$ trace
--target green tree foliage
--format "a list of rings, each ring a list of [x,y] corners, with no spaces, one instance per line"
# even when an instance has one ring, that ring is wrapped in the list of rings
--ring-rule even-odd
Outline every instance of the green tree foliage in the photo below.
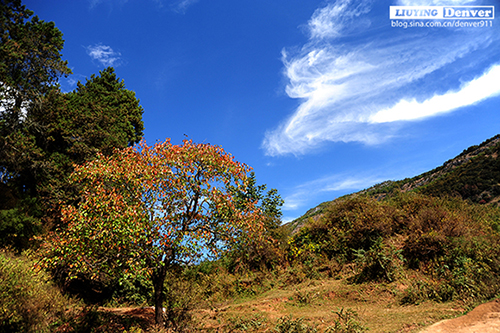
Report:
[[[108,68],[91,77],[85,84],[79,83],[76,91],[63,94],[57,85],[59,77],[72,73],[60,56],[64,43],[62,35],[53,22],[43,22],[17,0],[9,0],[0,2],[0,99],[0,212],[0,230],[10,233],[6,237],[2,237],[0,245],[12,245],[19,248],[26,245],[28,239],[41,230],[41,226],[48,228],[60,220],[59,203],[74,200],[75,189],[66,181],[75,163],[79,164],[94,158],[99,151],[109,156],[116,148],[121,149],[139,142],[143,134],[142,109],[133,92],[126,89],[123,81],[117,78],[113,68]]]
[[[249,167],[236,161],[220,147],[204,144],[196,144],[187,140],[181,145],[173,145],[168,141],[151,146],[141,143],[140,147],[122,150],[109,157],[99,154],[97,158],[82,166],[77,167],[71,179],[82,186],[82,201],[77,205],[64,207],[63,214],[64,228],[52,234],[51,240],[46,244],[47,255],[46,264],[68,268],[73,276],[81,275],[96,279],[112,278],[125,272],[136,274],[144,269],[153,283],[157,323],[163,323],[164,282],[167,274],[181,264],[196,262],[205,255],[217,256],[235,242],[258,237],[262,234],[264,221],[261,209],[249,200],[243,201],[234,194],[246,190]],[[249,237],[241,237],[245,232]]]
[[[142,116],[143,110],[135,96],[134,92],[126,89],[124,81],[117,78],[113,68],[109,67],[100,72],[99,76],[94,75],[84,84],[78,83],[77,89],[65,96],[68,102],[69,114],[65,115],[56,123],[61,136],[66,140],[69,155],[77,162],[82,162],[99,152],[109,155],[117,148],[124,148],[139,142],[143,135],[143,127]]]
[[[36,210],[36,204],[35,200],[31,200],[32,205],[28,212],[26,211],[30,201],[26,200],[26,205],[10,209],[0,210],[0,244],[6,247],[18,250],[28,248],[30,239],[34,235],[38,234],[42,228],[40,220],[30,214]]]
[[[73,164],[80,164],[90,160],[96,156],[98,152],[108,155],[112,154],[115,149],[122,149],[139,142],[143,133],[142,109],[134,92],[126,89],[123,81],[117,78],[113,68],[108,68],[100,72],[99,76],[94,75],[84,84],[79,83],[76,90],[66,94],[62,94],[55,90],[47,94],[44,104],[39,108],[33,108],[29,114],[31,120],[39,130],[33,130],[34,143],[41,152],[40,161],[34,158],[29,161],[34,164],[29,170],[34,170],[37,186],[35,194],[53,205],[61,201],[66,201],[71,198],[72,190],[66,179],[73,170]]]
[[[56,28],[53,22],[44,22],[23,6],[20,0],[7,0],[0,3],[0,147],[0,228],[2,232],[1,245],[24,246],[29,238],[39,229],[40,205],[33,201],[33,196],[23,194],[34,188],[37,179],[26,176],[35,174],[36,163],[30,163],[30,159],[39,158],[42,153],[31,134],[36,126],[30,122],[27,109],[40,102],[46,93],[53,89],[59,77],[71,73],[66,62],[61,59],[61,52],[64,43],[61,32]],[[25,177],[21,175],[20,170],[24,171]]]
[[[54,22],[45,22],[32,14],[35,14],[23,6],[20,0],[5,0],[0,3],[0,94],[2,102],[2,126],[14,127],[21,120],[21,108],[25,102],[32,102],[45,93],[53,84],[57,83],[59,76],[71,73],[65,61],[61,60],[61,52],[64,42],[61,31],[56,28]]]
[[[286,236],[280,227],[282,214],[281,206],[285,203],[276,189],[271,189],[266,192],[267,185],[257,185],[255,173],[251,171],[246,186],[243,190],[235,191],[237,202],[241,201],[243,206],[248,201],[254,202],[262,211],[264,216],[264,229],[265,227],[264,239],[257,242],[251,240],[238,243],[233,252],[228,255],[229,260],[228,265],[230,270],[234,270],[240,268],[258,269],[271,268],[276,265],[281,261],[280,245],[284,241]]]
[[[5,193],[19,200],[11,200],[10,204],[1,207],[8,210],[25,211],[35,217],[44,217],[45,224],[51,221],[57,223],[59,216],[59,203],[72,200],[75,195],[75,188],[68,183],[68,177],[72,172],[74,164],[80,164],[95,157],[98,152],[109,155],[117,148],[125,148],[139,142],[143,129],[142,116],[143,110],[133,92],[126,89],[123,81],[118,79],[112,67],[100,72],[99,76],[94,75],[84,84],[79,83],[75,91],[65,94],[54,88],[49,91],[38,102],[29,106],[22,127],[5,137],[5,142],[9,143],[2,160],[7,191]],[[23,199],[35,198],[44,203],[42,209],[36,216],[32,209],[23,208]]]

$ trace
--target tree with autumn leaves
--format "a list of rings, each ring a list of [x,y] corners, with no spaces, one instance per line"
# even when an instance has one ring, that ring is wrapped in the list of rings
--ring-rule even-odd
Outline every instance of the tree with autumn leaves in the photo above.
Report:
[[[241,194],[248,189],[250,167],[237,161],[220,147],[208,144],[196,144],[186,139],[182,145],[174,145],[168,140],[149,147],[144,141],[137,147],[118,150],[111,156],[100,155],[92,161],[76,168],[71,178],[81,189],[81,201],[76,205],[63,207],[63,226],[51,234],[45,246],[47,255],[45,261],[48,266],[63,267],[68,270],[70,277],[83,276],[94,279],[104,279],[114,274],[146,272],[150,278],[154,287],[155,319],[158,324],[163,324],[164,283],[168,271],[180,264],[195,263],[205,257],[217,257],[237,243],[254,241],[264,234],[265,214],[251,194],[246,201]]]

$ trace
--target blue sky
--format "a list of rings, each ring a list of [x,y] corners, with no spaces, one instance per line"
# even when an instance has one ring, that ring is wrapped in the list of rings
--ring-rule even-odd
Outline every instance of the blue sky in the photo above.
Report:
[[[54,21],[64,35],[65,43],[63,54],[74,74],[60,82],[64,91],[74,90],[77,80],[83,81],[107,66],[113,66],[127,88],[134,91],[144,109],[145,138],[150,143],[167,138],[178,144],[187,136],[195,141],[220,145],[238,160],[254,168],[258,181],[278,190],[286,202],[283,208],[284,220],[296,218],[318,204],[387,180],[396,180],[411,177],[439,166],[468,147],[500,133],[500,19],[484,20],[483,27],[395,27],[389,16],[389,6],[446,5],[474,5],[495,6],[495,16],[499,16],[500,1],[383,0],[371,1],[341,0],[334,1],[294,0],[79,0],[24,0],[24,4],[43,20]]]

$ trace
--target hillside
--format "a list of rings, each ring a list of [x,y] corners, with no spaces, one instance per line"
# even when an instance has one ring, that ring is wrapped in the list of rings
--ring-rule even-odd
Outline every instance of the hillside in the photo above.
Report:
[[[500,149],[500,135],[496,135],[480,144],[470,147],[457,156],[447,161],[441,166],[410,179],[392,182],[391,181],[380,184],[363,191],[371,195],[386,195],[395,189],[399,189],[403,192],[414,191],[419,191],[424,194],[435,196],[454,196],[477,203],[485,204],[488,203],[498,203],[500,196],[500,161],[498,157]]]
[[[500,152],[500,133],[478,145],[471,146],[455,157],[445,162],[441,166],[411,178],[396,181],[388,180],[357,193],[366,194],[381,200],[388,196],[395,191],[406,192],[413,191],[428,195],[441,197],[446,196],[458,197],[475,203],[500,205],[500,161],[498,157]],[[319,216],[331,202],[324,202],[308,211],[302,216],[290,223],[289,227],[294,230],[301,226],[305,220]]]
[[[413,178],[395,182],[386,182],[360,192],[318,205],[296,221],[281,228],[272,229],[264,241],[236,249],[216,261],[203,261],[196,265],[179,266],[168,275],[165,285],[166,300],[163,304],[168,321],[168,329],[155,329],[151,281],[140,275],[121,280],[113,295],[98,302],[84,299],[71,301],[52,284],[45,283],[49,275],[34,275],[37,271],[29,269],[38,261],[0,252],[0,287],[13,292],[2,294],[1,302],[16,311],[3,311],[4,318],[0,318],[0,331],[26,331],[23,325],[40,326],[42,317],[53,332],[274,332],[283,333],[298,332],[323,333],[354,332],[428,332],[495,332],[500,323],[500,257],[500,209],[495,188],[499,182],[497,159],[500,140],[498,136],[468,149],[440,167]],[[59,299],[54,307],[31,305]],[[97,289],[81,286],[85,296]],[[458,317],[474,308],[467,316]],[[29,272],[27,278],[19,272]]]

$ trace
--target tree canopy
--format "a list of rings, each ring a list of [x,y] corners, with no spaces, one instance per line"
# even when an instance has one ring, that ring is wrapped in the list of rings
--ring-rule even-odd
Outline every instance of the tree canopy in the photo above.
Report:
[[[46,227],[58,222],[60,218],[59,203],[75,200],[75,188],[67,182],[75,164],[81,164],[95,157],[98,152],[109,155],[117,148],[122,149],[139,142],[143,134],[142,109],[134,92],[125,88],[124,82],[117,77],[113,68],[106,68],[97,75],[93,75],[84,83],[79,83],[74,92],[62,93],[58,85],[60,77],[71,73],[61,54],[64,43],[61,32],[54,23],[42,21],[17,0],[8,0],[0,2],[0,103],[0,232],[5,236],[0,238],[0,245],[12,245],[18,248],[26,245],[29,238],[40,231],[42,226]]]
[[[31,104],[27,109],[25,119],[17,129],[8,132],[1,138],[4,144],[1,165],[3,169],[4,186],[11,194],[12,199],[10,206],[6,204],[3,209],[21,209],[21,201],[27,198],[37,198],[40,209],[38,215],[44,219],[46,224],[48,220],[56,224],[59,219],[59,203],[75,200],[75,188],[67,181],[74,164],[81,164],[94,158],[98,152],[109,155],[117,148],[122,149],[139,142],[143,132],[142,109],[134,92],[126,89],[123,81],[117,78],[113,68],[108,68],[93,76],[83,84],[79,82],[76,91],[62,94],[57,88],[51,89],[35,103]]]
[[[61,32],[53,22],[45,22],[32,14],[34,13],[21,4],[21,0],[4,0],[0,4],[0,96],[2,101],[3,115],[3,122],[7,121],[6,116],[8,115],[12,117],[10,125],[14,126],[16,121],[19,121],[21,107],[23,103],[34,100],[51,88],[51,86],[57,83],[60,76],[70,74],[70,70],[67,66],[67,61],[61,60],[61,53],[64,43]]]
[[[54,23],[41,20],[17,0],[0,1],[0,200],[0,244],[22,248],[28,244],[28,239],[40,229],[39,218],[43,215],[39,202],[34,195],[25,195],[21,192],[32,192],[36,184],[35,169],[41,169],[40,158],[42,151],[37,147],[31,132],[39,130],[28,118],[28,108],[39,103],[46,93],[54,88],[60,77],[71,73],[66,61],[61,60],[61,53],[64,43],[61,32],[56,28]]]
[[[232,246],[234,242],[258,238],[264,233],[264,212],[251,200],[243,200],[235,194],[247,188],[249,167],[237,161],[220,147],[207,144],[196,144],[186,139],[182,145],[174,145],[168,140],[149,147],[144,141],[139,147],[122,150],[111,156],[100,154],[92,161],[76,168],[71,178],[73,182],[80,184],[83,196],[80,204],[66,206],[63,210],[64,228],[52,234],[52,240],[46,244],[49,253],[47,264],[68,266],[74,276],[79,274],[94,278],[105,278],[124,271],[146,270],[151,278],[155,290],[156,322],[162,323],[163,287],[166,273],[176,265],[195,262],[204,256],[210,255],[216,257]]]

